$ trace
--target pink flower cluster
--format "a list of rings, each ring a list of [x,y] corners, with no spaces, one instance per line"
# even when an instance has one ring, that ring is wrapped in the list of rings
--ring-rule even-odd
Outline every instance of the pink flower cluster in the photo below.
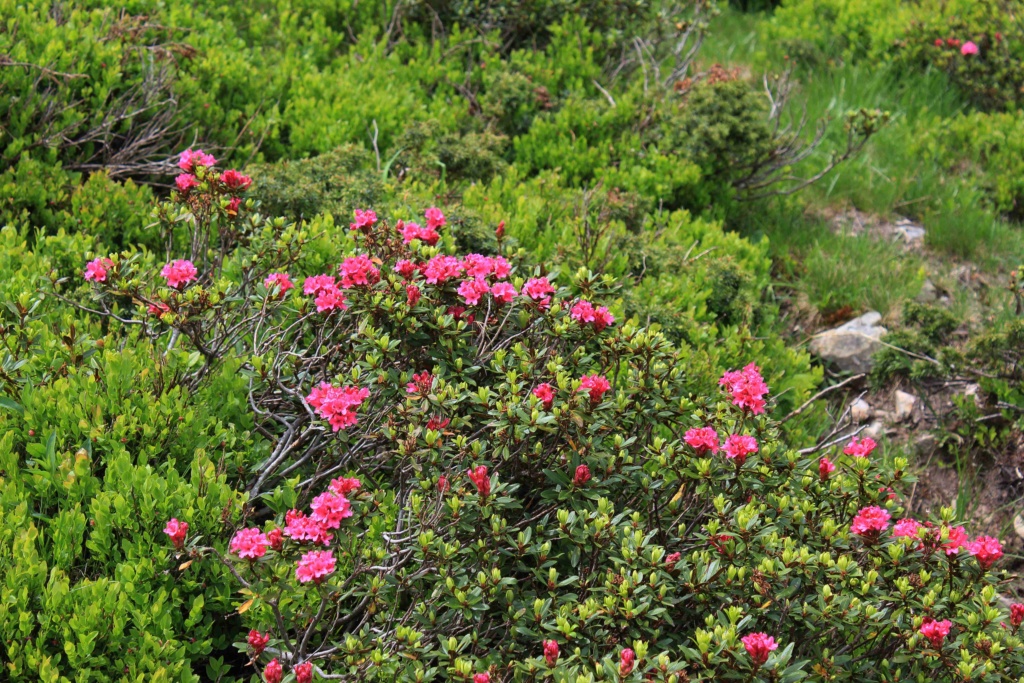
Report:
[[[555,395],[555,391],[552,385],[548,383],[542,383],[533,389],[532,394],[541,401],[545,410],[550,410],[553,404]]]
[[[611,387],[610,382],[602,375],[594,374],[592,375],[585,375],[581,377],[579,391],[584,391],[588,392],[592,403],[596,404],[600,402],[603,396]]]
[[[826,457],[822,457],[819,461],[819,476],[822,481],[826,481],[836,468],[834,464]]]
[[[408,244],[415,240],[419,240],[431,246],[435,246],[441,237],[434,227],[422,227],[420,224],[413,222],[406,223],[400,220],[396,227],[402,234],[404,244]]]
[[[313,388],[311,392],[306,398],[307,402],[314,408],[319,416],[328,421],[335,432],[356,424],[357,420],[356,410],[369,395],[369,390],[365,388],[358,388],[350,386],[337,387],[325,382]]]
[[[599,332],[615,322],[615,317],[608,311],[607,307],[599,307],[595,308],[591,303],[585,300],[579,300],[572,308],[570,314],[573,320],[582,326],[589,325]]]
[[[303,285],[303,292],[307,295],[315,296],[314,304],[319,312],[347,309],[347,303],[333,276],[327,275],[318,275],[305,278]]]
[[[919,630],[921,634],[929,640],[934,648],[938,649],[942,647],[944,640],[948,634],[952,625],[949,620],[937,621],[931,617],[924,617],[922,624]]]
[[[470,468],[467,472],[468,476],[477,489],[479,495],[482,499],[486,499],[490,495],[491,485],[487,466],[480,465],[475,468]]]
[[[380,280],[380,273],[368,256],[364,254],[358,256],[346,258],[342,263],[339,269],[341,276],[341,287],[346,288],[357,286],[371,286]]]
[[[294,285],[290,279],[290,276],[286,273],[271,273],[264,281],[264,286],[269,290],[276,290],[279,295],[282,295],[289,290],[294,288]]]
[[[559,647],[556,641],[552,640],[545,640],[543,643],[543,651],[546,662],[549,667],[553,667],[556,666],[559,656]]]
[[[353,513],[348,499],[343,495],[331,490],[322,493],[313,500],[311,506],[312,514],[310,518],[327,529],[339,529],[342,520],[351,517]]]
[[[773,638],[762,632],[745,635],[741,640],[748,654],[751,658],[755,665],[759,667],[766,663],[771,652],[776,650],[778,645]]]
[[[754,415],[764,413],[766,404],[764,397],[769,390],[761,374],[760,369],[755,363],[750,363],[740,371],[732,371],[726,372],[718,383],[731,393],[734,405],[750,411]]]
[[[296,577],[300,583],[306,583],[313,582],[318,584],[335,571],[336,561],[331,550],[322,551],[314,550],[304,554],[299,561],[296,570]]]
[[[624,677],[630,674],[633,670],[635,666],[636,656],[634,651],[629,648],[625,648],[620,653],[620,659],[619,672],[620,676]]]
[[[206,153],[200,149],[194,150],[190,148],[180,153],[178,164],[179,168],[187,173],[195,173],[199,167],[204,167],[208,168],[216,165],[217,161],[212,155]]]
[[[230,550],[241,558],[246,559],[254,560],[264,556],[268,547],[270,546],[270,542],[265,534],[257,528],[246,528],[238,530],[232,538],[229,545]]]
[[[976,557],[983,569],[987,569],[1003,556],[1002,545],[998,539],[988,536],[983,536],[966,545],[969,553]]]
[[[724,450],[727,458],[732,459],[741,467],[744,463],[747,456],[758,451],[758,445],[754,437],[747,435],[741,435],[735,434],[728,437],[724,445]]]
[[[270,633],[260,634],[258,630],[251,629],[247,637],[247,642],[252,649],[255,656],[257,656],[263,652],[270,640]]]
[[[291,510],[286,513],[283,535],[300,543],[312,543],[326,546],[332,540],[333,536],[321,522],[299,510]]]
[[[113,263],[110,258],[100,257],[89,262],[86,266],[84,273],[84,280],[102,283],[107,281],[108,274],[108,270],[113,267]]]
[[[197,279],[198,272],[192,261],[179,259],[166,264],[161,271],[161,276],[167,280],[168,286],[177,289]]]
[[[225,187],[231,191],[238,192],[246,190],[251,186],[252,178],[232,169],[223,172],[220,177],[220,181]]]
[[[528,279],[522,289],[522,294],[537,303],[538,307],[543,310],[547,310],[550,306],[551,300],[551,295],[556,291],[546,277]]]
[[[891,515],[888,511],[883,508],[876,506],[870,506],[862,508],[854,518],[851,527],[851,532],[871,540],[876,539],[881,532],[888,528]]]
[[[712,427],[709,426],[700,428],[692,428],[687,431],[684,436],[684,441],[693,448],[700,454],[708,452],[715,454],[719,451],[720,445],[718,432]]]
[[[434,207],[430,207],[425,212],[425,217],[428,229],[433,230],[441,229],[447,223],[446,218],[440,209]]]
[[[185,195],[193,188],[199,185],[198,179],[193,175],[189,173],[183,173],[175,177],[175,184],[176,188],[180,194]]]
[[[355,230],[359,230],[367,232],[375,225],[378,219],[377,214],[371,210],[364,210],[356,209],[354,213],[355,218],[354,222],[350,223],[350,229]]]
[[[181,550],[184,546],[184,542],[186,538],[189,525],[185,522],[181,522],[175,518],[171,518],[167,523],[163,531],[168,535],[175,548]]]
[[[408,382],[406,386],[406,390],[408,394],[420,394],[424,396],[428,395],[433,385],[434,377],[431,373],[427,371],[413,374],[412,381]]]
[[[1003,556],[1002,544],[998,539],[988,536],[982,536],[970,542],[964,526],[952,527],[944,526],[923,534],[922,529],[932,529],[931,525],[927,522],[923,524],[912,518],[898,520],[893,531],[893,537],[904,537],[921,540],[917,548],[932,547],[941,547],[947,555],[956,555],[961,548],[966,548],[971,555],[975,556],[983,569],[988,569]],[[945,530],[946,540],[941,539]]]
[[[865,438],[862,440],[855,436],[844,449],[843,453],[855,457],[862,458],[866,458],[873,452],[877,444],[872,438]]]
[[[576,467],[573,480],[573,484],[578,487],[585,485],[591,478],[591,472],[589,468],[586,464],[582,464]]]

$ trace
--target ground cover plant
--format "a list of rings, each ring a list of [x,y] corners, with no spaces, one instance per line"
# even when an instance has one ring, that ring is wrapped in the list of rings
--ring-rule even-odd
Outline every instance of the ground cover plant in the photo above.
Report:
[[[984,389],[1013,420],[997,424],[966,402],[944,429],[979,455],[1014,442],[1019,414],[1019,280],[999,293],[1008,311],[962,344],[959,317],[903,304],[922,285],[927,257],[829,233],[813,212],[836,197],[919,202],[922,217],[962,207],[945,184],[961,154],[973,156],[960,184],[999,244],[949,218],[928,237],[931,247],[982,259],[997,273],[1011,257],[1017,189],[988,160],[1012,156],[1014,33],[984,13],[910,13],[890,57],[875,38],[841,47],[792,23],[807,8],[784,2],[775,19],[697,3],[256,2],[244,5],[74,2],[0,3],[0,273],[0,646],[5,679],[58,681],[582,681],[1015,680],[1024,674],[1013,545],[959,500],[925,509],[914,503],[919,467],[900,445],[851,435],[822,383],[831,370],[813,362],[791,329],[796,290],[830,316],[868,304],[903,313],[871,383],[956,381],[965,366],[986,376]],[[793,37],[814,41],[819,72],[768,69],[770,54],[729,61],[735,27]],[[918,86],[895,77],[799,114],[809,88],[829,89],[833,71],[889,59]],[[934,170],[929,180],[903,179],[876,195],[869,168],[903,135]],[[927,42],[935,31],[974,37],[975,55]]]

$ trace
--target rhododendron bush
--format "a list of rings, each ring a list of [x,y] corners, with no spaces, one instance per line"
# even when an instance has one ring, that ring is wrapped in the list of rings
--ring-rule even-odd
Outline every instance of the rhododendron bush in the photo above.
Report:
[[[1008,609],[999,596],[1001,546],[996,538],[976,537],[945,509],[941,519],[908,519],[899,496],[908,463],[884,457],[870,438],[800,451],[786,446],[767,409],[775,398],[756,359],[719,377],[716,391],[696,393],[677,349],[658,332],[620,319],[606,304],[607,284],[584,273],[566,280],[510,250],[502,254],[455,253],[439,208],[392,217],[361,209],[347,226],[288,225],[264,218],[238,178],[192,155],[195,179],[157,210],[169,250],[156,264],[135,253],[95,255],[82,264],[82,305],[194,359],[168,381],[195,388],[236,356],[256,427],[272,446],[257,465],[230,475],[247,502],[225,510],[219,525],[182,511],[156,521],[166,533],[165,566],[232,574],[238,674],[265,680],[479,681],[896,680],[999,680],[1024,666],[1024,648],[1018,634],[1024,607]]]

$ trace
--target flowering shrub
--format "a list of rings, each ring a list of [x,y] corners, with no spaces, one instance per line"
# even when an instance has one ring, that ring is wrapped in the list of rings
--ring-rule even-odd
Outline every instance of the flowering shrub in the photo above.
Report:
[[[231,209],[232,187],[207,181],[161,209],[171,243],[193,245],[187,260],[204,266],[178,289],[163,286],[156,268],[113,254],[106,281],[88,283],[102,310],[144,310],[157,300],[170,310],[137,324],[197,350],[197,365],[175,381],[197,383],[238,350],[256,427],[273,445],[260,464],[238,481],[249,501],[232,531],[168,523],[168,548],[179,544],[204,566],[228,567],[240,592],[237,646],[265,680],[302,679],[514,681],[518,680],[796,680],[812,674],[843,681],[867,677],[993,680],[1024,665],[1021,642],[998,603],[999,542],[985,537],[952,546],[953,512],[894,531],[890,519],[906,517],[895,494],[905,479],[906,461],[880,459],[864,439],[822,456],[786,448],[766,411],[774,397],[756,363],[725,373],[712,393],[694,393],[677,349],[658,333],[610,318],[600,327],[572,314],[579,301],[601,301],[599,282],[547,280],[539,299],[524,291],[527,281],[546,278],[542,269],[521,273],[514,257],[447,253],[423,240],[405,241],[402,228],[379,216],[327,241],[344,245],[324,267],[317,236],[260,219],[251,201]],[[315,300],[330,286],[343,295],[346,306],[320,310]],[[264,284],[273,272],[307,283],[284,292]],[[233,245],[229,260],[210,258],[213,245]],[[474,304],[460,290],[468,282],[481,291]]]

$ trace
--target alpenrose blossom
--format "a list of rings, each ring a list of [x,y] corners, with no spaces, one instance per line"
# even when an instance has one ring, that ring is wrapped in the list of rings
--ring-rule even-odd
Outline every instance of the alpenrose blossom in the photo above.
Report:
[[[1013,603],[1010,607],[1010,620],[1011,626],[1015,629],[1019,628],[1024,621],[1024,604],[1018,603]]]
[[[918,538],[918,533],[920,529],[925,528],[917,520],[910,518],[906,518],[898,521],[895,525],[892,533],[893,537],[905,537],[914,539]]]
[[[741,640],[748,654],[751,658],[755,665],[759,667],[767,662],[771,651],[775,651],[778,645],[773,638],[762,632],[758,632],[744,636]]]
[[[962,526],[951,528],[944,526],[937,531],[937,538],[941,540],[943,532],[943,529],[947,529],[947,539],[941,544],[947,555],[954,555],[958,553],[960,549],[968,546],[969,539],[965,528]]]
[[[266,534],[266,536],[271,548],[279,553],[283,549],[283,531],[279,528],[275,528]]]
[[[584,464],[582,464],[576,467],[573,480],[573,484],[578,487],[585,485],[591,478],[591,472],[588,466]]]
[[[367,233],[378,220],[377,214],[371,210],[364,210],[356,209],[354,212],[355,221],[350,224],[350,229],[355,230],[361,230]]]
[[[451,279],[459,277],[463,271],[462,263],[457,257],[445,255],[437,255],[429,260],[423,269],[423,274],[427,283],[430,284],[440,285]]]
[[[482,279],[464,280],[460,285],[457,292],[467,306],[474,306],[479,305],[482,296],[486,294],[490,291],[489,285]]]
[[[321,290],[316,296],[314,303],[319,313],[348,309],[347,302],[342,291],[335,286],[331,285]]]
[[[437,489],[439,493],[444,494],[450,490],[450,485],[449,481],[447,477],[442,474],[438,479],[437,485]]]
[[[296,683],[311,683],[313,671],[312,664],[309,662],[303,662],[294,667],[294,670]]]
[[[182,549],[186,538],[189,525],[185,522],[181,522],[175,518],[171,518],[167,523],[163,531],[168,535],[173,544],[176,549]]]
[[[518,294],[514,286],[507,282],[500,282],[495,284],[491,288],[491,294],[495,301],[500,305],[510,303]]]
[[[336,288],[336,281],[334,277],[329,275],[318,275],[305,278],[303,285],[303,293],[307,295],[317,295],[327,290]]]
[[[714,454],[718,453],[720,446],[718,432],[712,427],[704,427],[700,428],[692,428],[687,431],[684,436],[684,440],[688,445],[697,450],[699,454],[710,452]]]
[[[83,276],[85,280],[102,283],[107,281],[108,273],[108,269],[113,268],[113,263],[111,259],[104,257],[99,257],[87,263]]]
[[[434,207],[430,207],[425,212],[425,218],[429,229],[436,230],[446,225],[446,218],[440,209]]]
[[[555,394],[552,385],[548,383],[542,383],[533,389],[532,394],[541,401],[545,410],[550,410],[552,406]]]
[[[200,184],[197,178],[193,175],[189,173],[183,173],[176,176],[175,181],[176,190],[183,195],[187,194],[192,188],[196,187]]]
[[[394,272],[399,273],[404,279],[408,280],[413,278],[417,271],[417,266],[411,261],[407,259],[399,259],[393,268]]]
[[[556,666],[559,656],[559,647],[556,641],[552,640],[545,640],[543,643],[543,651],[546,662],[550,668]]]
[[[522,289],[522,294],[535,302],[541,310],[545,310],[550,307],[551,299],[551,295],[556,291],[546,277],[528,279]]]
[[[168,286],[177,289],[197,279],[198,272],[192,261],[182,259],[178,259],[166,264],[161,271],[161,276],[167,280]]]
[[[341,279],[340,283],[342,288],[350,288],[356,286],[371,286],[380,280],[380,273],[367,254],[345,258],[339,268]]]
[[[665,557],[665,566],[668,571],[673,571],[677,563],[681,560],[681,552],[674,552]]]
[[[264,286],[269,290],[276,288],[279,293],[282,294],[294,288],[294,284],[291,282],[290,277],[287,273],[271,273],[264,281]]]
[[[269,541],[264,533],[259,528],[245,528],[237,531],[232,538],[229,545],[230,550],[241,558],[253,560],[264,556],[269,545]]]
[[[979,50],[978,46],[972,41],[967,41],[962,45],[961,50],[961,54],[965,56],[969,56],[978,54]]]
[[[450,418],[445,418],[438,416],[433,416],[428,420],[427,427],[428,430],[439,431],[447,427],[451,422]]]
[[[467,471],[467,475],[476,487],[480,497],[485,499],[490,495],[491,485],[490,479],[488,473],[488,467],[481,465],[475,468],[471,468]]]
[[[620,653],[619,675],[624,677],[631,673],[635,665],[636,656],[634,651],[629,648],[625,648]]]
[[[230,190],[235,191],[243,191],[247,189],[251,186],[252,181],[251,177],[243,174],[236,170],[233,169],[223,172],[220,177],[220,181]]]
[[[406,286],[407,304],[410,307],[414,306],[421,300],[421,290],[414,284],[409,284]]]
[[[593,374],[595,375],[585,375],[581,377],[579,391],[584,391],[588,392],[592,403],[596,404],[600,402],[603,396],[611,387],[607,379],[602,375]]]
[[[473,678],[473,683],[490,683],[490,677],[489,673],[484,672],[475,674]]]
[[[309,542],[326,546],[333,537],[322,523],[306,515],[302,511],[293,509],[286,513],[286,523],[283,534],[301,543]]]
[[[734,459],[740,467],[743,465],[747,456],[758,451],[758,446],[756,441],[753,436],[733,434],[727,438],[723,448],[727,458]]]
[[[922,624],[918,631],[929,640],[934,648],[939,649],[942,647],[944,639],[948,634],[952,625],[949,620],[937,621],[931,617],[924,617]]]
[[[865,438],[862,440],[855,436],[844,449],[843,453],[854,457],[863,458],[867,458],[873,452],[877,444],[872,438]]]
[[[335,571],[336,561],[331,550],[324,551],[311,551],[304,554],[299,561],[296,570],[296,577],[300,583],[314,582],[318,584]]]
[[[212,167],[217,163],[215,158],[211,155],[206,153],[201,149],[194,150],[190,148],[180,152],[178,164],[179,168],[186,172],[191,173],[195,171],[198,167]]]
[[[860,510],[851,523],[851,532],[867,539],[876,539],[881,532],[888,528],[891,515],[887,510],[877,506],[868,506]]]
[[[730,371],[725,373],[718,383],[732,394],[733,404],[756,415],[765,412],[766,401],[763,397],[768,393],[768,388],[764,381],[759,368],[756,364],[750,363],[740,371]]]
[[[571,318],[582,326],[589,325],[593,327],[596,332],[600,332],[610,325],[614,323],[615,319],[605,306],[596,308],[589,302],[585,300],[579,300],[572,308],[570,312]]]
[[[402,233],[404,244],[409,244],[414,240],[419,240],[431,246],[435,246],[441,237],[434,228],[428,227],[424,228],[417,223],[412,222],[406,223],[400,220],[395,227]]]
[[[981,536],[966,546],[971,555],[975,556],[984,570],[990,567],[1003,556],[1002,544],[998,539],[988,536]]]
[[[320,417],[328,421],[335,432],[353,425],[357,424],[357,415],[356,411],[365,399],[369,397],[369,389],[349,386],[336,387],[325,382],[312,389],[306,400],[315,410]]]
[[[155,302],[148,305],[147,310],[149,314],[158,318],[164,314],[170,312],[170,307],[166,304],[162,302]]]
[[[826,481],[829,477],[831,473],[835,471],[836,467],[827,457],[822,457],[819,461],[819,476],[822,481]]]
[[[260,634],[258,630],[253,629],[248,632],[247,641],[248,645],[252,648],[254,655],[257,656],[263,652],[270,640],[270,633]]]
[[[331,491],[343,496],[347,496],[352,493],[361,489],[361,480],[357,478],[335,478],[330,482],[329,487]]]
[[[428,395],[432,387],[434,378],[432,374],[426,370],[420,373],[413,374],[412,381],[408,382],[406,386],[406,390],[408,394],[415,394]]]
[[[504,220],[499,222],[499,223],[494,232],[496,239],[500,242],[504,236],[505,230],[506,225]]]
[[[341,521],[353,515],[350,503],[346,497],[333,491],[326,491],[315,498],[311,504],[311,518],[328,529],[336,529],[340,527]]]
[[[277,658],[273,658],[264,669],[263,675],[266,683],[281,683],[283,676],[283,668]]]

